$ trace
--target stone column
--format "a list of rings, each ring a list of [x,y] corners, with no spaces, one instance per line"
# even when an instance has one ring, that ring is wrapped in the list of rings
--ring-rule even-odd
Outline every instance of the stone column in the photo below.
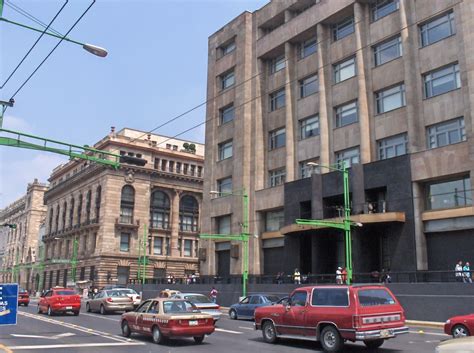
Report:
[[[415,181],[412,185],[413,191],[414,221],[415,233],[416,255],[416,270],[427,270],[428,268],[427,249],[426,238],[423,227],[422,214],[424,200],[424,196],[423,187]]]
[[[172,199],[171,214],[171,233],[170,244],[171,248],[170,257],[179,257],[180,252],[178,248],[179,226],[179,211],[180,197],[182,192],[180,190],[174,189],[174,194]]]
[[[317,54],[319,71],[318,69],[319,97],[319,116],[320,138],[320,163],[323,165],[331,164],[330,153],[331,153],[330,134],[330,120],[332,116],[331,108],[328,104],[328,96],[330,93],[331,75],[326,73],[326,69],[329,38],[327,31],[324,25],[318,22],[317,27],[317,37],[318,43]]]
[[[287,42],[285,44],[285,57],[287,61],[285,69],[285,82],[286,86],[285,90],[286,98],[285,112],[286,116],[286,182],[290,182],[295,180],[295,152],[294,127],[293,118],[295,114],[294,109],[295,88],[299,82],[295,82],[296,71],[295,58],[295,52],[291,43]]]
[[[364,47],[367,41],[365,36],[367,32],[364,27],[367,19],[364,13],[364,6],[357,1],[354,5],[355,34],[356,46],[357,80],[358,84],[358,114],[360,130],[360,151],[361,163],[369,163],[372,159],[371,139],[370,132],[369,115],[366,79],[366,62],[364,59]]]

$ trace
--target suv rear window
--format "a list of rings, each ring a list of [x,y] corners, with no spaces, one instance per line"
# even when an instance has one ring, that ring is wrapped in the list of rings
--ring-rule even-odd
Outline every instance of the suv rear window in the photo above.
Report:
[[[347,288],[316,288],[313,290],[312,301],[312,305],[315,306],[345,306],[343,307],[349,306],[348,296],[348,292]]]
[[[364,289],[358,291],[358,296],[360,305],[363,306],[391,305],[396,303],[394,299],[389,292],[384,289]]]

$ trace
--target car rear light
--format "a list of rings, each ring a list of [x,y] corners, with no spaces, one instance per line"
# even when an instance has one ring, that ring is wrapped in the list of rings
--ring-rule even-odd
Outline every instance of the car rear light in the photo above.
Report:
[[[133,299],[129,297],[128,296],[128,301],[133,302]]]
[[[218,306],[217,306],[213,309],[219,310],[220,308],[219,304]]]
[[[110,303],[114,301],[113,300],[112,298],[107,298],[106,301]]]
[[[141,299],[140,296],[137,296],[136,299]]]

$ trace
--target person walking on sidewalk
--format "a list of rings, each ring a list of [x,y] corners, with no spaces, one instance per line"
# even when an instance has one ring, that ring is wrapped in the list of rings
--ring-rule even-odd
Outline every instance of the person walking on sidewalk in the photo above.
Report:
[[[462,282],[463,280],[463,270],[462,261],[460,261],[456,264],[455,269],[455,277],[457,282]]]
[[[470,263],[468,262],[466,262],[464,267],[463,268],[463,282],[466,283],[472,283],[472,279],[470,269]]]
[[[213,303],[217,303],[217,298],[218,292],[216,288],[214,287],[213,286],[210,292],[210,298]]]
[[[301,284],[301,275],[298,269],[299,268],[295,268],[293,276],[294,282],[296,284]]]

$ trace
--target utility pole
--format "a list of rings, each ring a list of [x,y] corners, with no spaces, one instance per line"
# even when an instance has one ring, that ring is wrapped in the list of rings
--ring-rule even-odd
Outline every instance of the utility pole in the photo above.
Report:
[[[71,262],[72,271],[71,272],[74,283],[76,282],[76,273],[77,265],[78,247],[78,241],[76,237],[74,237],[73,244],[73,252]]]

